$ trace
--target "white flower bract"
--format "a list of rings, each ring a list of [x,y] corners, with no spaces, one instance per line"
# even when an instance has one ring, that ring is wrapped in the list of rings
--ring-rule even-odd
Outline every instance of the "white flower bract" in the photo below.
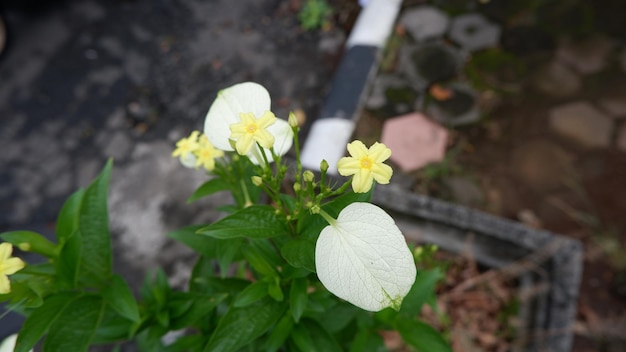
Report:
[[[315,257],[317,275],[324,286],[335,295],[365,310],[376,311],[389,307],[399,310],[402,300],[412,287],[417,273],[413,257],[405,241],[404,237],[392,218],[382,209],[369,203],[356,202],[349,205],[341,211],[337,219],[322,230],[316,244]]]
[[[224,151],[233,151],[234,149],[230,139],[231,133],[230,125],[241,123],[240,114],[252,113],[258,119],[271,109],[270,95],[264,87],[251,81],[234,85],[219,92],[216,99],[210,108],[206,116],[204,128],[204,133],[212,144],[217,148]],[[291,148],[293,141],[293,132],[287,121],[279,119],[266,129],[274,136],[274,150],[277,155],[284,155]],[[263,162],[259,147],[255,145],[247,155],[255,163],[259,164]],[[266,156],[272,161],[270,150],[264,148]]]

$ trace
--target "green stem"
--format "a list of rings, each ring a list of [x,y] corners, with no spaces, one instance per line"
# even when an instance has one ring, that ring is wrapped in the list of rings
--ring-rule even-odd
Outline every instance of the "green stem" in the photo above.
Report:
[[[336,224],[336,219],[335,219],[322,209],[320,207],[319,211],[319,215],[321,215],[331,226],[335,226]]]
[[[249,206],[253,205],[253,203],[252,203],[245,183],[243,179],[240,179],[240,184],[244,197],[244,203],[243,207],[246,208]]]

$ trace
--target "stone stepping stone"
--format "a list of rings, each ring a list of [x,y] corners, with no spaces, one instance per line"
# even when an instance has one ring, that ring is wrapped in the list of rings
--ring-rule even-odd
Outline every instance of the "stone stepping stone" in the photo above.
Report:
[[[441,90],[446,91],[448,96],[438,99],[433,97],[428,101],[426,109],[427,114],[432,117],[435,121],[447,126],[458,126],[470,124],[476,122],[482,117],[478,105],[478,95],[476,91],[468,85],[460,82],[455,82],[445,86],[432,86],[430,91],[432,97],[434,95],[434,88]]]
[[[592,74],[600,71],[606,66],[607,58],[614,48],[615,43],[610,39],[604,36],[596,35],[581,41],[572,41],[570,40],[562,42],[556,52],[556,57],[563,62],[572,67],[582,74]]]
[[[418,6],[404,11],[399,21],[400,25],[402,25],[416,42],[422,42],[429,39],[442,38],[447,30],[450,22],[449,16],[437,8],[432,6]]]
[[[550,127],[557,133],[565,137],[575,141],[582,146],[590,148],[607,148],[610,146],[613,127],[612,119],[607,116],[587,102],[579,101],[555,107],[549,111],[549,117]]]
[[[501,31],[501,27],[487,20],[483,15],[476,13],[469,13],[452,18],[451,27],[449,33],[449,37],[455,42],[465,49],[471,51],[476,51],[496,46],[499,42]]]
[[[626,117],[626,97],[606,97],[608,98],[603,98],[598,101],[598,105],[612,118],[617,118]]]
[[[399,63],[400,69],[407,74],[413,86],[417,89],[423,89],[433,82],[447,81],[456,77],[460,71],[466,56],[467,55],[451,45],[441,41],[438,41],[403,47],[400,52]]]
[[[547,63],[538,68],[531,78],[530,83],[533,88],[539,92],[547,95],[547,96],[560,98],[569,96],[577,92],[581,89],[582,85],[581,79],[578,74],[557,60],[552,61]]]
[[[438,162],[444,159],[448,133],[445,128],[430,120],[424,114],[418,113],[412,113],[389,119],[384,123],[382,133],[381,141],[392,150],[391,160],[400,167],[403,171],[408,172],[416,170],[432,162]]]

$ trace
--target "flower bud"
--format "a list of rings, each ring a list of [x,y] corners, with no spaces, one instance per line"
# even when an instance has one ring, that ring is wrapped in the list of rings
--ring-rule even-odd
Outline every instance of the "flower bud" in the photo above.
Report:
[[[321,209],[321,207],[317,204],[315,204],[311,206],[310,209],[311,214],[319,214]]]
[[[329,166],[328,162],[324,159],[323,159],[320,164],[320,168],[321,172],[326,172],[328,170]]]
[[[299,192],[301,189],[301,184],[299,183],[295,183],[293,186],[293,188],[295,192]]]
[[[293,128],[297,128],[299,126],[298,119],[294,112],[290,112],[289,114],[288,121],[289,125]]]
[[[27,242],[21,242],[23,243],[19,243],[17,246],[19,249],[25,252],[29,252],[31,249],[31,244]]]
[[[258,187],[262,185],[263,183],[263,181],[261,177],[259,176],[252,176],[251,179],[253,184]]]
[[[303,174],[303,178],[305,182],[312,182],[314,179],[314,175],[312,171],[308,170],[305,170]]]

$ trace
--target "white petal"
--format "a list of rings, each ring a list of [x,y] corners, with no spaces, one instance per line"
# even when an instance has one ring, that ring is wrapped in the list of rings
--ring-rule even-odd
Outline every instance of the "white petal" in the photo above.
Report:
[[[266,111],[270,110],[271,106],[271,100],[268,91],[262,86],[256,83],[250,82],[247,82],[234,85],[219,92],[217,98],[213,103],[206,116],[204,129],[204,133],[212,144],[217,148],[226,151],[232,151],[233,149],[229,141],[231,124],[240,122],[239,113],[244,112],[252,112],[256,117],[260,117]]]
[[[323,229],[317,241],[315,255],[317,275],[324,286],[335,295],[365,310],[378,311],[390,306],[397,309],[415,281],[416,271],[414,260],[402,234],[391,217],[380,208],[369,203],[352,203],[342,210],[334,225],[330,225]]]
[[[197,158],[193,153],[189,152],[182,155],[181,155],[179,159],[182,165],[188,168],[196,168]]]

